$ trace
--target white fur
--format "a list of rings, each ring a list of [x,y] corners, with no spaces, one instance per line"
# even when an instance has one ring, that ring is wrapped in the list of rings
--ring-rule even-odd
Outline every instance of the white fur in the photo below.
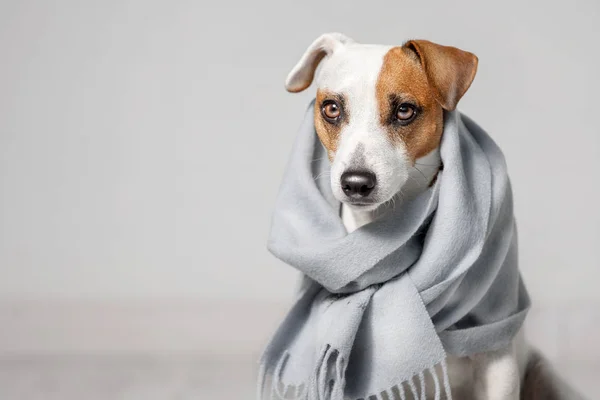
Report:
[[[393,207],[402,207],[402,202],[416,195],[427,188],[438,171],[441,162],[438,148],[412,164],[403,145],[392,143],[380,123],[375,88],[384,57],[391,47],[357,44],[340,34],[326,34],[314,42],[291,73],[286,84],[291,89],[305,86],[306,80],[314,72],[306,70],[314,65],[313,60],[321,53],[326,54],[316,79],[318,87],[345,95],[349,122],[341,131],[337,152],[332,154],[331,183],[334,195],[343,203],[341,217],[349,233],[378,218],[385,218],[385,214]],[[529,352],[521,332],[514,341],[505,349],[464,358],[449,357],[448,364],[452,391],[458,399],[495,400],[518,400]],[[373,206],[360,208],[348,204],[340,183],[341,174],[351,166],[371,170],[376,176],[377,184],[371,196],[376,201]]]
[[[370,197],[376,202],[370,209],[375,209],[382,203],[391,199],[398,191],[408,178],[410,160],[404,148],[393,145],[379,121],[379,112],[375,90],[375,86],[384,57],[391,47],[350,43],[337,49],[323,61],[317,79],[317,84],[320,88],[344,95],[346,101],[345,110],[349,116],[347,125],[341,130],[336,153],[333,158],[330,178],[334,195],[342,202],[347,198],[339,184],[342,173],[354,165],[356,168],[370,170],[375,174],[378,183]],[[356,165],[358,158],[362,158],[362,162]],[[360,148],[360,154],[356,153]]]
[[[388,204],[382,205],[374,209],[357,209],[343,203],[341,211],[341,217],[349,233],[372,221],[385,215],[387,211],[393,208],[401,207],[404,202],[412,198],[420,193],[429,186],[441,166],[441,161],[439,149],[435,149],[427,155],[417,160],[413,166],[408,162],[405,166],[407,175],[406,179],[398,179],[401,183]],[[379,178],[379,184],[385,184]],[[392,183],[394,187],[397,185]]]

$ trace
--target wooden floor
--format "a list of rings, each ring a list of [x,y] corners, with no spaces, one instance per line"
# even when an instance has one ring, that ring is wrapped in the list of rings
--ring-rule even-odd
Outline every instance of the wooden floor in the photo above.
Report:
[[[0,359],[0,400],[196,400],[207,399],[230,400],[253,400],[255,391],[255,373],[256,363],[254,357],[235,357],[151,356],[31,356]],[[563,374],[591,400],[599,398],[593,388],[600,378],[600,365],[592,366],[563,366]]]

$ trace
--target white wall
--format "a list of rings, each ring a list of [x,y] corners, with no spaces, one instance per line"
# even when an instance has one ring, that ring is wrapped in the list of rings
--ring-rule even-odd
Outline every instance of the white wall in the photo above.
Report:
[[[598,123],[600,84],[599,30],[600,5],[597,1],[483,2],[479,1],[419,2],[372,1],[356,8],[345,2],[296,2],[108,1],[0,1],[0,297],[7,299],[88,298],[187,298],[217,300],[289,299],[296,275],[265,251],[270,211],[289,148],[312,91],[295,96],[284,92],[283,79],[305,48],[320,33],[340,30],[359,41],[398,44],[409,38],[424,38],[474,51],[480,58],[479,74],[460,107],[488,130],[504,149],[513,178],[520,231],[522,269],[535,301],[600,302],[598,285],[600,252],[600,129]]]

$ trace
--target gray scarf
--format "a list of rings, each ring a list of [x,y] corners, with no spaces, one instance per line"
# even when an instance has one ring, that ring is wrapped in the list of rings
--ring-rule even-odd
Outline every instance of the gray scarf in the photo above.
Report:
[[[470,119],[456,111],[446,113],[440,152],[444,167],[433,186],[384,217],[348,234],[340,218],[340,205],[334,198],[327,179],[316,179],[330,170],[326,154],[315,133],[312,106],[308,110],[293,149],[276,203],[268,247],[275,256],[302,272],[305,278],[297,300],[263,354],[259,379],[259,399],[347,400],[387,399],[424,398],[425,382],[433,382],[436,400],[442,396],[451,397],[445,363],[446,354],[465,356],[499,349],[508,345],[520,328],[529,307],[529,299],[518,270],[517,241],[511,190],[503,155],[491,138]]]

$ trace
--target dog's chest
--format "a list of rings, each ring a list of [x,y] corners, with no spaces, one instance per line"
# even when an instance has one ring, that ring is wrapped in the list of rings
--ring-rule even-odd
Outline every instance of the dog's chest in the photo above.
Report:
[[[346,204],[342,204],[340,211],[340,216],[345,227],[348,233],[350,233],[371,222],[376,218],[374,212],[367,211],[363,212],[354,211],[350,209]]]

